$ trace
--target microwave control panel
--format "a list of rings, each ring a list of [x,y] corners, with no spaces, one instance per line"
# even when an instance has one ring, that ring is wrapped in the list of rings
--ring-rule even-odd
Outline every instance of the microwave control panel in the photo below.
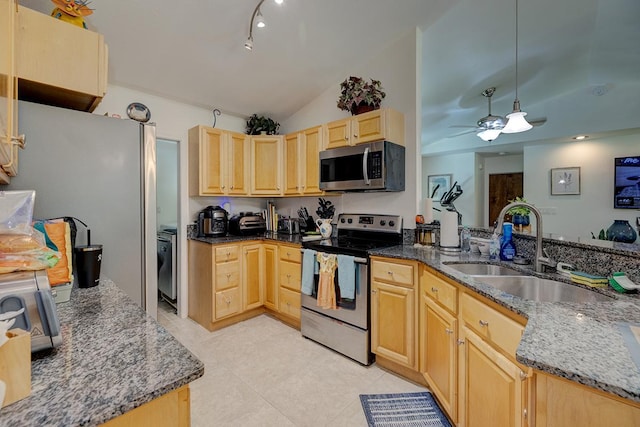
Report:
[[[377,151],[369,153],[368,162],[368,179],[381,179],[383,176],[382,166],[382,162],[383,152],[381,151]]]

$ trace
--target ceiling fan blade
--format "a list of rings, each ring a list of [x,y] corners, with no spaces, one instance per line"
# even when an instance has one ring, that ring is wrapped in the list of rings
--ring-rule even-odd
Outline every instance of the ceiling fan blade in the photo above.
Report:
[[[468,134],[473,133],[477,131],[477,128],[474,127],[474,129],[469,130],[450,135],[445,138],[452,138]]]
[[[544,117],[543,118],[539,118],[532,120],[527,121],[533,126],[540,126],[546,123],[547,119],[548,118]]]
[[[478,126],[464,125],[450,125],[449,128],[475,128]]]

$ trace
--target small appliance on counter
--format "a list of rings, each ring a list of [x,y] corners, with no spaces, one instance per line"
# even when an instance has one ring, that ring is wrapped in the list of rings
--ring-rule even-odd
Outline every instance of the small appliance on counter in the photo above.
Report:
[[[247,212],[241,212],[238,214],[233,216],[229,221],[229,233],[235,235],[243,236],[252,235],[257,235],[266,232],[266,221],[260,214]]]
[[[198,237],[222,237],[226,235],[228,230],[228,214],[226,210],[219,206],[208,206],[199,212],[197,221]]]
[[[34,271],[23,271],[0,274],[0,313],[5,314],[13,312],[15,321],[13,328],[19,328],[31,333],[31,351],[34,352],[59,346],[62,342],[61,330],[56,307],[47,275],[46,270],[38,270]]]
[[[283,234],[290,234],[288,235],[300,234],[300,220],[297,218],[278,218],[278,225],[277,232]]]

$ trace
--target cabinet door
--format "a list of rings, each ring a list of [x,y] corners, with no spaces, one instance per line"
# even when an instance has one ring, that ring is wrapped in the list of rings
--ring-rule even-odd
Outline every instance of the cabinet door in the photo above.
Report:
[[[380,140],[385,138],[385,131],[384,110],[379,109],[366,113],[354,116],[352,124],[352,143],[356,144]]]
[[[244,310],[248,310],[262,306],[264,302],[264,272],[262,266],[264,264],[262,244],[257,244],[245,245],[243,249],[243,275]]]
[[[342,147],[352,145],[350,137],[351,129],[351,119],[344,119],[342,120],[334,121],[326,124],[326,135],[323,149],[328,149]]]
[[[300,135],[297,133],[285,135],[283,152],[284,158],[284,195],[296,195],[301,193],[302,189],[300,183],[301,179],[300,172]]]
[[[258,195],[280,195],[282,192],[282,186],[281,182],[282,178],[282,150],[283,138],[280,136],[251,136],[251,194]]]
[[[371,304],[372,352],[413,369],[417,369],[415,356],[416,346],[414,334],[415,326],[414,290],[409,288],[391,285],[382,282],[372,281],[371,288],[372,299]]]
[[[457,319],[441,307],[425,294],[421,295],[419,328],[420,334],[420,360],[421,372],[443,407],[453,421],[457,421],[456,387],[457,383],[457,349],[456,345],[457,335]]]
[[[277,298],[278,294],[277,290],[278,284],[278,275],[277,271],[278,261],[278,252],[277,245],[269,244],[264,244],[264,251],[265,295],[264,304],[268,309],[277,310]]]
[[[322,194],[323,192],[319,186],[320,177],[319,166],[319,153],[321,149],[322,141],[322,127],[318,126],[304,131],[303,136],[302,152],[300,164],[300,168],[302,173],[302,194],[309,195]]]
[[[227,132],[225,145],[228,150],[227,161],[228,172],[226,181],[228,185],[226,193],[232,195],[245,195],[249,193],[248,185],[249,165],[249,135],[233,132]]]
[[[217,320],[242,312],[242,305],[240,291],[240,287],[235,287],[233,288],[216,292],[215,299],[215,320]]]
[[[225,164],[224,136],[223,131],[217,129],[206,127],[200,127],[200,137],[199,164],[200,168],[199,185],[199,191],[201,195],[219,195],[224,194],[226,190],[224,178]]]
[[[461,344],[459,346],[459,382],[458,386],[459,400],[459,426],[522,427],[525,422],[525,416],[523,404],[527,383],[527,378],[523,371],[516,365],[494,349],[469,328],[463,325],[460,329]]]
[[[14,177],[17,173],[17,146],[12,145],[12,137],[17,135],[17,121],[15,67],[14,42],[14,27],[16,12],[14,0],[0,0],[0,166],[0,184],[8,184],[10,179],[7,172]],[[15,160],[12,159],[15,154]]]

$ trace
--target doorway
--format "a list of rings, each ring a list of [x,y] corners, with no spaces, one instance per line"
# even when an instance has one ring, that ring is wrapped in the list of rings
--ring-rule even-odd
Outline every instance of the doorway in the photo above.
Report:
[[[489,179],[488,199],[489,203],[489,226],[493,227],[502,208],[508,204],[510,200],[523,196],[523,172],[514,173],[490,174]]]
[[[178,259],[180,238],[179,237],[179,145],[178,141],[166,139],[156,138],[156,179],[157,183],[156,192],[157,205],[156,210],[156,219],[158,239],[158,292],[159,302],[163,301],[177,311],[179,295],[179,263]]]

